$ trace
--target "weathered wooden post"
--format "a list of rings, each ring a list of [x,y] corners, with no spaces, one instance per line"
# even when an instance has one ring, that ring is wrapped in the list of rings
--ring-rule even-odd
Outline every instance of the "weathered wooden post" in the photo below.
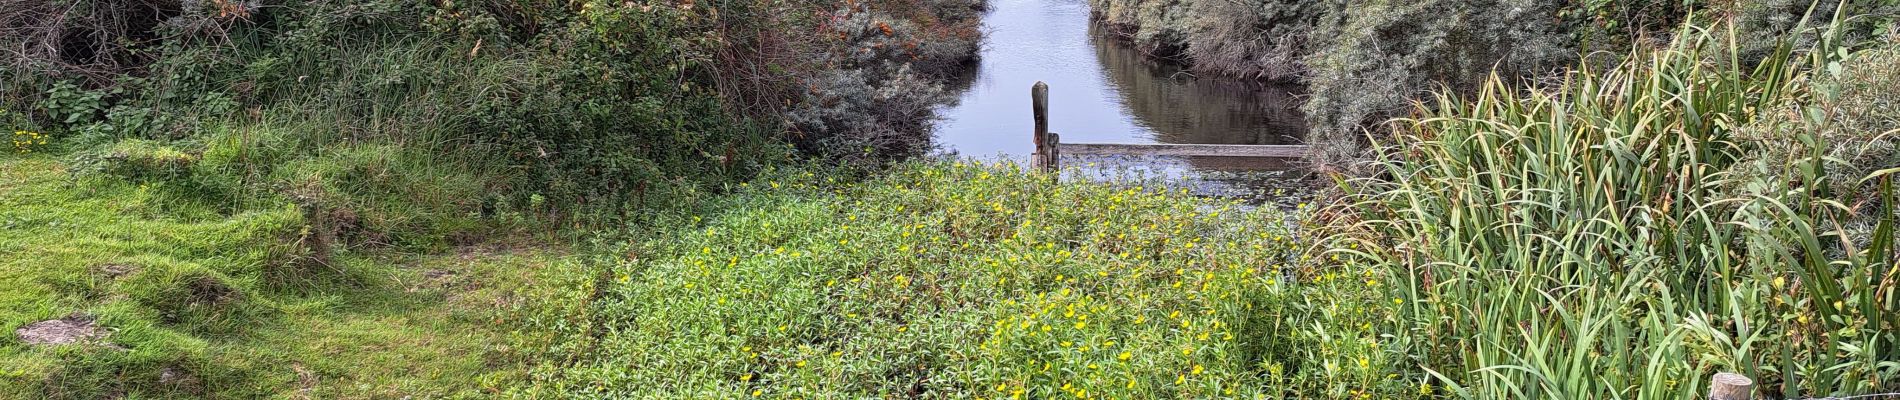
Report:
[[[1048,86],[1045,82],[1038,81],[1032,87],[1032,107],[1034,123],[1033,141],[1035,145],[1035,152],[1032,156],[1032,167],[1039,170],[1047,170],[1053,162],[1053,151],[1048,139],[1049,135],[1047,114]]]
[[[1061,158],[1060,141],[1060,134],[1053,132],[1048,132],[1046,141],[1048,161],[1045,166],[1047,171],[1053,174],[1052,179],[1059,179],[1061,171],[1060,162]]]
[[[1739,374],[1723,372],[1715,374],[1711,379],[1709,400],[1752,400],[1753,388],[1752,379]]]

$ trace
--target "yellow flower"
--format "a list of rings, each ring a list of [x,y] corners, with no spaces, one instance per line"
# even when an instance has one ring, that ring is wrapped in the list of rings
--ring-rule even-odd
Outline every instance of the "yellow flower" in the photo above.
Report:
[[[1192,367],[1191,374],[1198,375],[1205,371],[1202,365],[1197,364]]]
[[[1131,352],[1125,351],[1119,354],[1117,358],[1122,361],[1129,360],[1132,356]]]

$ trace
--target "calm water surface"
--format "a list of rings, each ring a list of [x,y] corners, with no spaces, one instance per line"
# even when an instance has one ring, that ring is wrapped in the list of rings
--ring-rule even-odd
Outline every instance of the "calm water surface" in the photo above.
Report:
[[[1033,150],[1029,88],[1038,80],[1050,84],[1050,130],[1061,134],[1065,143],[1298,144],[1305,131],[1292,89],[1219,78],[1197,78],[1177,67],[1153,62],[1132,47],[1102,32],[1092,24],[1086,0],[992,0],[993,9],[984,19],[987,43],[959,103],[942,110],[935,141],[944,150],[976,158],[1025,160]],[[1218,170],[1286,168],[1286,163],[1271,160],[1191,157],[1142,161],[1166,169]]]

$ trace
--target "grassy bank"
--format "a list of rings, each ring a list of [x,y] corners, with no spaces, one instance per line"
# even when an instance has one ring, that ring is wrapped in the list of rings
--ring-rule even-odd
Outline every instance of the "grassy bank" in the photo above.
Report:
[[[297,397],[334,398],[438,397],[487,392],[483,384],[526,369],[507,350],[518,338],[508,335],[518,308],[532,307],[547,295],[542,279],[570,267],[561,248],[471,248],[454,254],[414,255],[391,252],[341,253],[320,264],[312,259],[301,214],[292,205],[230,214],[169,201],[155,186],[74,177],[51,156],[0,157],[0,284],[8,288],[0,298],[0,321],[10,333],[0,340],[0,398],[214,397],[219,398]],[[91,333],[63,346],[28,346],[11,330],[47,319],[88,325]]]

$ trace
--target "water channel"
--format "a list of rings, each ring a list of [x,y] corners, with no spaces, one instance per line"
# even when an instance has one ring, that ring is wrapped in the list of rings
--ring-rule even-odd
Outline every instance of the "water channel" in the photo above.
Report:
[[[1178,66],[1154,60],[1092,22],[1086,0],[991,0],[992,10],[984,17],[986,44],[959,102],[940,111],[942,118],[934,130],[939,148],[968,158],[1025,160],[1033,150],[1029,87],[1040,80],[1050,85],[1050,129],[1070,143],[1295,144],[1301,143],[1306,128],[1298,109],[1297,89],[1232,79],[1196,76]],[[1210,157],[1162,158],[1122,161],[1171,175],[1248,170],[1282,170],[1292,167],[1286,160]],[[1067,166],[1079,161],[1064,159]]]

